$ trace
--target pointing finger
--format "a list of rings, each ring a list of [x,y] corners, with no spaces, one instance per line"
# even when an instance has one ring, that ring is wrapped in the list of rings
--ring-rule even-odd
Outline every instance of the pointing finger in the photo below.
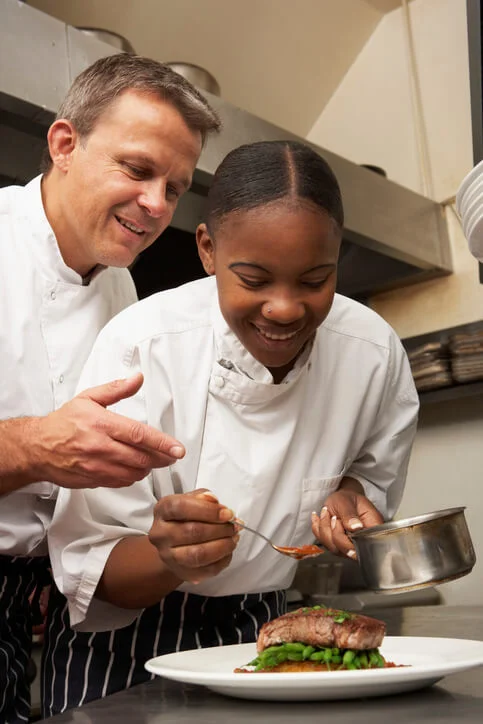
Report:
[[[126,379],[117,379],[101,385],[87,389],[77,395],[78,398],[90,399],[105,407],[116,403],[123,399],[130,397],[136,393],[142,385],[144,379],[142,373],[138,373]]]
[[[106,419],[98,421],[98,426],[105,426],[108,433],[113,439],[149,453],[153,459],[153,467],[160,467],[170,463],[166,456],[176,459],[182,458],[185,454],[185,448],[180,442],[171,436],[148,425],[131,419],[108,410]]]

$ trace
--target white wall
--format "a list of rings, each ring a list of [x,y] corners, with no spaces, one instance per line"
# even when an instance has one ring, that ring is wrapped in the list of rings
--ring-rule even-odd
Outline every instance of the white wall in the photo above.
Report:
[[[384,167],[391,179],[420,193],[423,189],[409,79],[407,47],[405,42],[403,9],[397,9],[384,18],[359,56],[309,134],[308,139],[358,163],[370,163]],[[434,198],[440,202],[454,196],[461,181],[472,166],[472,155],[466,14],[466,0],[414,0],[409,5],[423,105],[424,121],[428,144]],[[483,397],[436,404],[423,409],[409,470],[406,490],[398,517],[459,505],[467,505],[466,515],[478,555],[483,555]],[[483,286],[479,285],[477,263],[469,253],[456,216],[448,206],[446,212],[451,242],[455,273],[448,277],[379,295],[370,300],[371,306],[390,322],[402,338],[483,319]],[[473,574],[439,588],[446,603],[483,603],[483,565],[477,561]]]

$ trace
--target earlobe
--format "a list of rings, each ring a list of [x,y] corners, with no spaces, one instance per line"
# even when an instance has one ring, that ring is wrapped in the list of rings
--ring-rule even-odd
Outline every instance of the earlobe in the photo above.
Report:
[[[209,275],[215,275],[214,252],[214,243],[207,228],[206,224],[201,224],[197,227],[196,234],[196,241],[198,249],[198,253],[206,273]]]
[[[72,154],[78,142],[78,136],[76,131],[71,122],[65,119],[58,119],[50,126],[47,137],[50,155],[54,165],[62,171],[67,171],[71,162]]]

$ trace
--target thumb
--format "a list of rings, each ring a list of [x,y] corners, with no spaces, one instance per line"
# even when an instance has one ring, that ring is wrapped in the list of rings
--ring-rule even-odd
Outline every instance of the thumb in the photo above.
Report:
[[[105,407],[107,407],[121,400],[133,396],[140,388],[144,379],[142,373],[138,373],[126,379],[120,379],[114,380],[108,383],[87,389],[77,395],[78,398],[89,399]]]

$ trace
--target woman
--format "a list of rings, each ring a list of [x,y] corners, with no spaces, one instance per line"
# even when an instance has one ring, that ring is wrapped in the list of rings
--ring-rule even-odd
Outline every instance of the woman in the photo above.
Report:
[[[147,298],[119,315],[100,335],[81,379],[83,387],[141,372],[145,381],[139,393],[115,406],[115,411],[154,426],[184,442],[187,453],[174,467],[154,470],[149,477],[123,490],[61,491],[50,541],[56,583],[69,598],[71,622],[91,634],[69,631],[66,610],[49,633],[53,648],[52,694],[58,685],[62,697],[47,696],[45,713],[52,713],[148,679],[144,660],[167,651],[255,640],[261,623],[284,611],[284,593],[295,573],[296,561],[283,557],[250,533],[238,531],[231,521],[236,516],[282,545],[298,546],[317,538],[328,550],[355,557],[347,531],[376,524],[394,514],[402,494],[419,405],[405,353],[394,331],[372,311],[354,301],[335,294],[338,255],[342,235],[343,211],[338,183],[324,159],[303,144],[281,141],[246,145],[231,152],[218,168],[208,198],[206,222],[197,229],[198,252],[209,277]],[[65,666],[60,653],[62,646],[70,655]]]

